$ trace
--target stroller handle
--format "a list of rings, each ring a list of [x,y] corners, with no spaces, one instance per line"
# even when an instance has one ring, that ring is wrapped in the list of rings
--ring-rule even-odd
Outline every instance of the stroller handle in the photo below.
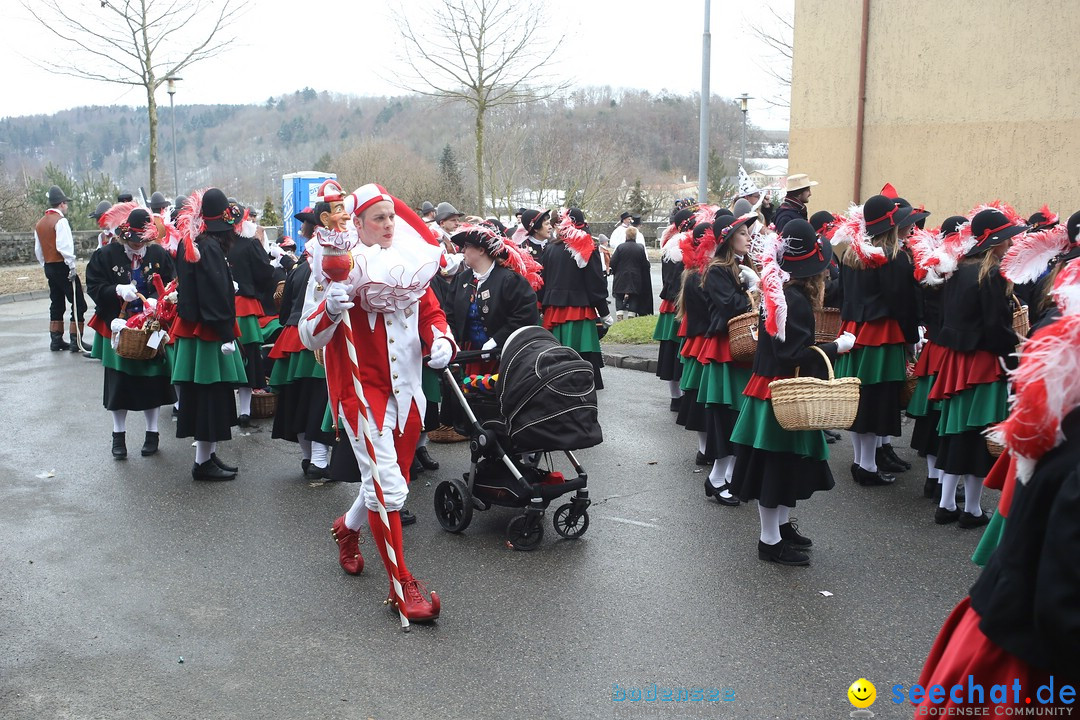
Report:
[[[499,360],[500,356],[500,352],[498,348],[486,350],[465,350],[459,351],[449,365],[459,365],[478,360]],[[422,364],[427,365],[431,358],[429,354],[422,357]]]

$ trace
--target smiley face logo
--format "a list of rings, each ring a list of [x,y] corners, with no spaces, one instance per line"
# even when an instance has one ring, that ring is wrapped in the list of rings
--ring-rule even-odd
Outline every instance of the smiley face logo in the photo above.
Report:
[[[869,707],[876,701],[876,689],[874,685],[864,678],[860,678],[849,687],[847,695],[849,700],[853,706],[860,709],[864,709]]]

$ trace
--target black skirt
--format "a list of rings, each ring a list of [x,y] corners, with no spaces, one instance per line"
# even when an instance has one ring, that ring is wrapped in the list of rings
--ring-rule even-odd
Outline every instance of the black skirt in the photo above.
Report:
[[[691,431],[707,431],[706,406],[697,402],[697,389],[689,389],[684,392],[676,418],[676,423]]]
[[[712,405],[706,407],[706,456],[713,460],[723,458],[734,454],[738,446],[729,440],[739,416],[738,411],[724,405]]]
[[[342,439],[335,447],[332,453],[329,466],[330,481],[354,483],[362,482],[362,477],[353,449],[343,434]]]
[[[674,380],[680,380],[682,376],[683,365],[679,353],[679,343],[675,341],[660,341],[657,360],[657,369],[656,374],[660,379],[669,381]]]
[[[103,400],[104,407],[109,411],[118,410],[138,411],[156,408],[166,405],[171,405],[177,400],[168,375],[140,377],[104,367]]]
[[[744,445],[736,445],[735,462],[731,483],[731,492],[744,502],[756,499],[762,507],[774,508],[780,505],[795,507],[797,501],[809,498],[814,492],[830,490],[834,487],[834,480],[827,461],[808,458],[791,453],[760,450]]]
[[[600,390],[604,388],[601,372],[601,368],[604,367],[603,355],[599,352],[583,352],[579,353],[583,359],[588,361],[593,365],[594,373],[594,385],[596,390]]]
[[[938,455],[940,440],[937,431],[938,422],[940,417],[940,410],[931,409],[926,416],[916,417],[912,432],[911,447],[918,451],[919,456],[924,458],[930,455]]]
[[[941,435],[939,441],[936,467],[944,473],[958,475],[969,474],[981,478],[986,477],[995,461],[988,451],[985,437],[980,429],[972,429],[959,434]]]
[[[180,405],[177,421],[177,438],[193,437],[196,441],[217,442],[231,439],[231,427],[237,423],[237,416],[233,385],[228,383],[200,384],[186,382],[178,384]]]
[[[896,436],[901,435],[901,412],[900,395],[903,382],[886,382],[861,386],[858,411],[855,421],[848,429],[857,433],[867,433],[883,436],[887,435]]]
[[[298,443],[298,435],[302,432],[307,440],[329,445],[334,442],[334,432],[324,432],[322,428],[328,402],[328,391],[325,379],[317,378],[301,378],[278,389],[278,403],[275,415],[271,437]]]
[[[239,346],[243,357],[247,378],[246,387],[255,388],[266,388],[267,370],[264,363],[262,352],[262,345],[259,343],[252,343]]]

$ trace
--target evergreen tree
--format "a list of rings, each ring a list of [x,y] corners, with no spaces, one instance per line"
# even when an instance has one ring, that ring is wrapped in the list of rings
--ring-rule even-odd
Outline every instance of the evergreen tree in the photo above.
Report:
[[[454,152],[450,145],[446,144],[442,152],[439,165],[441,184],[440,190],[442,198],[460,208],[465,204],[463,183],[459,166]]]
[[[635,216],[641,217],[645,215],[650,206],[641,186],[641,180],[637,178],[628,198],[629,211]]]
[[[261,215],[260,221],[263,226],[281,226],[282,222],[280,217],[270,196],[266,196]]]

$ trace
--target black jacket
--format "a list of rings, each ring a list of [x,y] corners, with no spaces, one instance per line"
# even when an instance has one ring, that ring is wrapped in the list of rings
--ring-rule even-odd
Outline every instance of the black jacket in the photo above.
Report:
[[[661,276],[662,286],[660,294],[660,299],[676,302],[681,289],[682,277],[684,269],[684,265],[681,261],[677,262],[663,259],[661,263]]]
[[[279,310],[279,316],[285,326],[298,326],[306,298],[306,290],[311,274],[311,268],[305,258],[301,258],[286,278],[285,285]]]
[[[116,242],[100,248],[93,253],[86,267],[87,291],[96,304],[95,315],[107,325],[119,316],[124,301],[116,295],[116,285],[131,284],[131,263],[121,243]],[[141,263],[144,278],[137,288],[143,296],[156,298],[157,294],[150,278],[152,274],[158,274],[165,286],[176,276],[172,258],[166,250],[156,243],[146,246],[146,251]]]
[[[917,284],[914,278],[914,265],[906,252],[901,251],[881,267],[857,269],[844,264],[840,268],[843,293],[841,316],[844,320],[863,323],[884,318],[892,318],[898,323],[907,343],[917,343],[919,319],[918,314]]]
[[[1080,481],[1080,411],[1074,409],[1062,422],[1066,442],[1040,459],[1030,482],[1017,487],[1001,541],[970,593],[972,608],[981,616],[980,629],[994,644],[1030,664],[1054,674],[1059,684],[1076,684],[1080,679],[1080,585]]]
[[[751,304],[746,287],[740,278],[735,277],[729,268],[718,266],[708,269],[705,278],[705,290],[709,316],[709,325],[706,334],[710,336],[726,335],[728,331],[728,321],[737,316],[751,311]]]
[[[982,284],[978,283],[979,262],[962,262],[946,283],[942,292],[943,322],[937,343],[958,352],[989,351],[1003,358],[1014,352],[1019,339],[1013,330],[1011,301],[1007,293],[1007,281],[994,269]]]
[[[184,248],[177,251],[176,266],[178,281],[178,315],[186,321],[204,324],[215,332],[224,343],[235,339],[236,322],[233,280],[222,242],[213,234],[204,233],[197,238],[197,244],[202,258],[196,263],[187,262]]]
[[[530,325],[539,325],[540,320],[535,293],[524,278],[508,268],[496,264],[481,287],[477,301],[486,332],[501,348],[510,334],[519,328]],[[451,300],[446,307],[447,322],[458,342],[463,343],[467,337],[468,310],[473,293],[473,271],[466,266],[451,281]]]
[[[613,275],[612,290],[613,295],[638,294],[651,293],[651,267],[645,248],[634,240],[629,240],[620,244],[614,251],[611,258],[611,270]]]
[[[829,273],[829,277],[826,283],[823,307],[840,309],[843,301],[843,286],[842,282],[839,262],[836,254],[834,254],[831,259],[828,269]]]
[[[777,233],[781,232],[786,224],[791,220],[799,218],[806,220],[808,217],[806,205],[786,197],[773,216],[773,224]]]
[[[801,290],[787,285],[784,289],[784,295],[787,302],[787,314],[785,338],[782,342],[767,333],[765,327],[764,302],[762,305],[758,331],[758,344],[753,365],[753,373],[763,377],[790,377],[795,375],[796,368],[800,369],[800,375],[827,378],[827,371],[821,356],[810,348],[815,344],[825,352],[833,364],[837,354],[837,342],[815,343],[815,317],[811,302]]]
[[[563,242],[549,242],[542,255],[540,261],[543,266],[542,274],[544,282],[542,302],[545,307],[593,307],[601,318],[609,314],[607,299],[607,285],[598,251],[593,252],[584,268],[580,269]]]
[[[920,286],[919,291],[922,323],[926,328],[926,339],[937,343],[942,325],[942,301],[943,285],[936,286]]]
[[[258,299],[263,306],[264,314],[273,315],[278,314],[274,308],[273,297],[277,281],[274,276],[274,268],[260,241],[256,238],[237,237],[229,251],[228,257],[233,279],[239,287],[235,294],[242,297]]]
[[[681,297],[681,305],[686,325],[686,337],[694,337],[704,335],[708,332],[710,325],[710,313],[707,295],[702,285],[700,272],[693,269],[686,269],[683,274]]]

